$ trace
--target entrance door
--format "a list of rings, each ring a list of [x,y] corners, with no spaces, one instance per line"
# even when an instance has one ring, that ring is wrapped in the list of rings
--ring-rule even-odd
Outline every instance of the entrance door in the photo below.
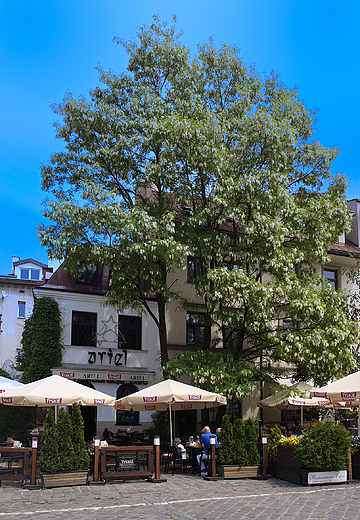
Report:
[[[96,434],[97,418],[97,406],[81,406],[81,411],[84,422],[84,434],[86,442],[91,442]],[[82,380],[78,380],[77,382],[85,386],[90,388],[95,389],[92,383]]]

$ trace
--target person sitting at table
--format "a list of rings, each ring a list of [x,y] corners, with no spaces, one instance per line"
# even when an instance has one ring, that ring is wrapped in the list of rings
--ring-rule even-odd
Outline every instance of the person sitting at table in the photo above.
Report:
[[[206,466],[204,461],[208,459],[208,452],[210,445],[210,436],[214,435],[215,439],[215,447],[219,446],[218,445],[218,440],[216,434],[212,434],[210,428],[207,426],[205,426],[202,431],[204,431],[200,437],[200,443],[205,451],[197,455],[197,460],[200,467],[201,476],[207,476]]]
[[[179,458],[184,459],[182,460],[186,459],[186,449],[182,443],[180,438],[175,438],[174,444],[175,444]]]

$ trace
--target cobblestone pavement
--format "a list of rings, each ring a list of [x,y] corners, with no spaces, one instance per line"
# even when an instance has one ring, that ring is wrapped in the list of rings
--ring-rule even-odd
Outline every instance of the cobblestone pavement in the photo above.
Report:
[[[26,490],[11,482],[4,482],[0,488],[0,520],[21,519],[95,520],[125,518],[129,520],[136,519],[157,520],[161,519],[182,520],[238,519],[267,520],[279,520],[283,519],[296,520],[346,520],[360,519],[360,481],[353,481],[348,484],[325,486],[303,487],[273,478],[266,480],[227,480],[207,481],[198,476],[175,474],[174,476],[166,475],[167,481],[160,483],[151,483],[143,481],[124,482],[115,482],[100,486],[89,486],[69,487],[39,490]]]

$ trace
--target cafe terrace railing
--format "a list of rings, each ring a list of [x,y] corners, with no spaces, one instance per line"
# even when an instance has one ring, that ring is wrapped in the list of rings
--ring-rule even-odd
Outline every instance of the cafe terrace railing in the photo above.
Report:
[[[2,481],[3,480],[24,481],[30,479],[30,458],[32,450],[31,448],[0,447],[0,486]]]
[[[128,447],[102,447],[100,451],[100,478],[106,481],[112,479],[121,480],[144,479],[152,477],[153,473],[153,468],[154,450],[153,446],[130,446]],[[95,471],[94,472],[94,480],[96,480]]]

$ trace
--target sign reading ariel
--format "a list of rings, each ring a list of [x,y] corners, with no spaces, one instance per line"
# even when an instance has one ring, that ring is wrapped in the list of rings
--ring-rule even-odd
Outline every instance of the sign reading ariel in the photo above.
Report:
[[[148,351],[144,350],[134,350],[134,351],[123,349],[101,348],[95,347],[93,348],[77,346],[68,346],[70,347],[65,347],[63,355],[63,365],[77,365],[88,366],[92,368],[99,367],[111,367],[115,368],[120,367],[135,368],[140,368],[148,365]]]

